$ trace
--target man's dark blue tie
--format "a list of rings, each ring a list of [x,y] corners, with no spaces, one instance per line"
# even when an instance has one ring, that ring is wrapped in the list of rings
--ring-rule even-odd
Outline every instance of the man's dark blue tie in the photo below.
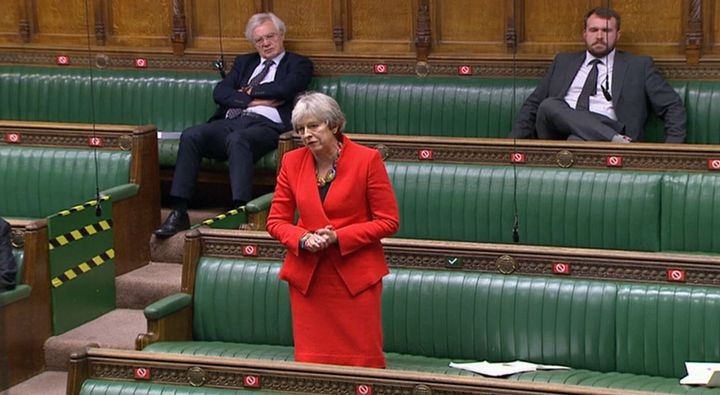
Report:
[[[580,110],[589,111],[589,100],[590,96],[594,96],[597,91],[598,65],[602,61],[598,59],[594,59],[588,64],[592,64],[592,68],[589,73],[586,80],[578,99],[576,107],[576,110]]]
[[[269,72],[271,67],[275,63],[270,58],[263,63],[264,67],[257,75],[250,79],[247,86],[249,88],[253,88],[260,84]],[[235,118],[241,115],[244,109],[236,108],[230,108],[226,113],[226,118],[231,119]]]

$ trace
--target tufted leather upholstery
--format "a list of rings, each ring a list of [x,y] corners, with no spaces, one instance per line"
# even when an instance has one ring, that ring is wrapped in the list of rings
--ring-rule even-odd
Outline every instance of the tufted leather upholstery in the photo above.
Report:
[[[518,167],[516,179],[512,167],[448,164],[426,162],[418,163],[387,162],[386,166],[394,187],[400,210],[401,225],[396,237],[464,241],[512,243],[514,179],[517,183],[517,204],[521,225],[521,243],[526,244],[653,251],[660,250],[659,228],[662,174],[646,172],[614,172],[602,170],[588,170]]]
[[[219,259],[202,259],[198,266],[193,303],[194,303],[193,331],[196,340],[262,344],[292,345],[292,337],[288,290],[286,283],[278,281],[279,265],[270,265],[260,262],[250,262]]]
[[[714,174],[702,174],[672,173],[668,172],[663,176],[662,189],[661,244],[663,250],[689,252],[720,253],[720,175]]]
[[[0,190],[14,192],[0,194],[0,215],[9,217],[30,218],[39,218],[47,216],[67,207],[87,201],[95,196],[95,168],[94,151],[89,149],[51,148],[19,146],[0,145]],[[131,152],[97,150],[97,162],[103,164],[97,168],[100,191],[116,186],[128,183],[131,156]]]
[[[126,394],[141,395],[241,395],[250,395],[268,393],[263,391],[243,390],[233,390],[207,387],[175,386],[176,385],[141,382],[136,381],[130,382],[108,381],[93,379],[87,379],[83,384],[80,390],[80,395],[122,395]]]
[[[212,98],[212,90],[219,79],[218,74],[139,70],[92,70],[92,74],[85,68],[53,68],[18,66],[1,66],[0,71],[0,119],[17,120],[93,123],[93,111],[96,123],[121,124],[155,124],[159,130],[181,130],[188,126],[206,121],[216,108]],[[91,97],[95,97],[95,107],[90,111]],[[92,75],[93,80],[92,93],[89,82]]]
[[[346,130],[359,133],[467,137],[506,137],[512,126],[516,111],[538,83],[534,80],[520,79],[515,81],[502,79],[486,79],[457,77],[357,76],[341,76],[337,77],[314,77],[312,89],[328,94],[336,98],[348,119]]]
[[[684,360],[711,361],[720,359],[720,290],[692,286],[619,283],[558,277],[520,276],[471,272],[394,269],[383,281],[383,326],[388,368],[458,375],[469,374],[449,367],[447,363],[479,360],[502,361],[521,359],[539,363],[569,365],[573,370],[516,375],[511,379],[544,382],[562,382],[603,387],[644,389],[663,388],[684,394],[689,388],[678,385],[676,380],[684,375]],[[281,263],[235,259],[202,257],[197,272],[194,300],[194,341],[152,343],[144,351],[289,361],[293,360],[291,326],[286,285],[276,277]]]

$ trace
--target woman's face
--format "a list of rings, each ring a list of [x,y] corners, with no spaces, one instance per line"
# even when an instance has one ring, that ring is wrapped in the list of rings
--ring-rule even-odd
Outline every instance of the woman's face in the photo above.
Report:
[[[324,122],[312,116],[304,118],[297,126],[295,130],[301,138],[305,146],[310,149],[313,154],[316,155],[324,153],[329,154],[334,154],[337,149],[337,145],[338,141],[335,135],[338,131],[337,127],[332,129]]]

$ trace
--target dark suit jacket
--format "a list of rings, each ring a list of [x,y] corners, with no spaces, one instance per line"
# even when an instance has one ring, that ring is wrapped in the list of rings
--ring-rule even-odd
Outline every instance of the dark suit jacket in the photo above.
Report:
[[[313,74],[313,65],[310,59],[287,50],[276,70],[275,77],[273,82],[261,84],[255,87],[250,95],[238,91],[238,89],[246,85],[255,68],[260,64],[261,59],[258,53],[253,53],[237,56],[234,61],[232,69],[228,75],[216,85],[212,96],[219,107],[209,121],[224,118],[228,108],[247,108],[248,104],[255,98],[284,100],[284,104],[277,108],[286,130],[292,129],[291,114],[296,95],[306,90]]]
[[[666,143],[684,143],[686,132],[686,111],[679,96],[657,71],[651,58],[646,56],[638,56],[616,50],[613,70],[611,91],[613,104],[618,120],[626,126],[626,135],[635,140],[642,140],[644,128],[650,108],[665,121]],[[513,138],[529,138],[535,136],[535,123],[538,106],[543,99],[550,97],[564,98],[584,59],[586,52],[582,52],[558,54],[539,85],[521,107],[510,135]]]
[[[0,218],[0,291],[7,290],[15,288],[17,267],[12,251],[11,238],[11,227],[6,221]]]
[[[307,148],[296,149],[284,155],[267,223],[267,231],[287,247],[287,253],[279,276],[302,293],[307,293],[319,259],[328,259],[333,263],[351,294],[356,295],[381,280],[388,271],[380,239],[394,234],[399,228],[398,208],[393,189],[382,160],[378,151],[354,143],[345,137],[341,155],[337,163],[337,175],[332,183],[324,201],[321,201],[315,175],[314,157]],[[332,224],[337,234],[338,244],[316,253],[299,248],[299,241],[303,234],[322,228]],[[300,215],[296,226],[294,222],[296,208]]]

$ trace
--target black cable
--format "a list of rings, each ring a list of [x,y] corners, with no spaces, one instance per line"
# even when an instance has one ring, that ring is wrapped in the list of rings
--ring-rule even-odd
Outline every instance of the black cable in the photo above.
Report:
[[[603,84],[601,84],[601,90],[606,100],[610,102],[612,101],[612,96],[610,92],[609,79],[609,51],[605,56],[606,76]],[[609,50],[609,17],[606,21],[606,44]]]
[[[221,3],[220,5],[221,0],[217,0],[217,9],[218,29],[218,33],[220,54],[220,58],[216,60],[213,64],[214,68],[220,73],[221,78],[225,78],[226,74],[225,70],[225,66],[223,46],[222,26],[221,7]]]
[[[85,18],[87,42],[88,58],[88,66],[90,77],[90,98],[91,102],[90,109],[92,124],[92,138],[93,142],[97,141],[96,130],[95,97],[94,99],[94,77],[92,63],[91,39],[89,21],[89,11],[88,0],[85,0]],[[97,150],[97,145],[92,144],[93,148],[95,171],[96,206],[95,215],[99,218],[102,214],[102,210],[100,202],[99,177],[98,157]]]
[[[515,117],[516,93],[517,66],[516,62],[517,46],[517,24],[515,11],[516,7],[515,0],[513,0],[513,5],[512,16],[514,33],[512,38],[513,42],[512,58],[513,80],[511,115],[513,120]],[[511,162],[513,167],[513,196],[514,216],[512,228],[512,239],[514,243],[519,243],[520,239],[519,228],[519,217],[517,199],[517,167],[514,158]],[[516,138],[513,136],[513,156],[517,151]]]

